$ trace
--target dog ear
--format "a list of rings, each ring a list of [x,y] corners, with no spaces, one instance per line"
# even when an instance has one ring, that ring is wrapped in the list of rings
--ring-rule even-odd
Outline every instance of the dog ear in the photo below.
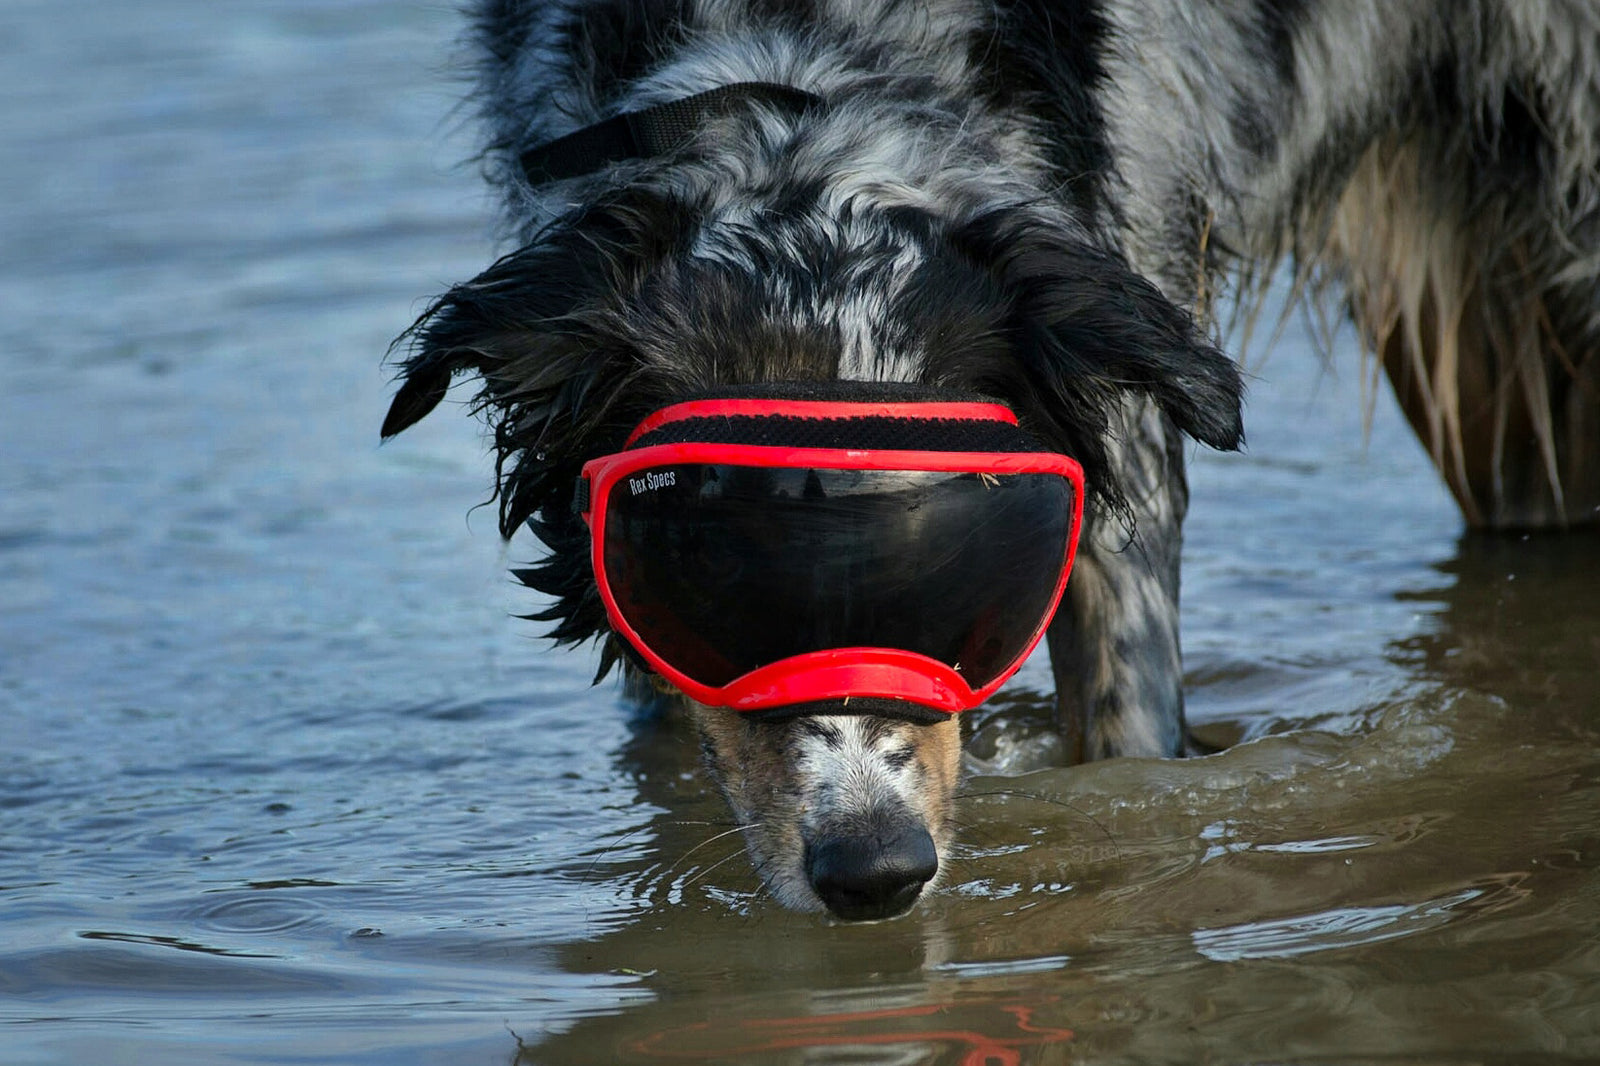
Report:
[[[640,265],[664,257],[681,238],[686,213],[653,194],[632,189],[580,209],[552,224],[528,245],[504,256],[472,281],[454,287],[436,301],[395,343],[409,345],[410,355],[400,363],[402,382],[382,426],[382,438],[393,436],[427,415],[443,398],[455,373],[478,372],[484,385],[479,405],[526,406],[545,389],[564,379],[557,351],[583,329],[580,318],[606,301],[617,299],[640,274]]]
[[[1167,299],[1152,283],[1132,271],[1119,257],[1095,248],[1087,248],[1021,262],[1017,266],[1049,281],[1037,288],[1030,314],[1058,348],[1057,356],[1089,365],[1111,383],[1153,398],[1183,433],[1217,450],[1237,450],[1243,442],[1242,410],[1243,384],[1237,363],[1207,340],[1190,314]]]
[[[594,292],[592,265],[562,254],[569,242],[557,241],[529,246],[504,256],[473,280],[456,286],[434,302],[395,344],[409,343],[411,354],[401,362],[400,385],[382,426],[380,435],[386,440],[424,418],[444,398],[455,374],[475,371],[484,383],[479,405],[503,404],[511,392],[525,392],[552,378],[545,357],[562,324]],[[514,366],[525,372],[523,377],[509,373]]]
[[[982,260],[1012,301],[1012,329],[1049,391],[1103,402],[1119,392],[1135,392],[1153,398],[1181,430],[1202,443],[1221,450],[1235,450],[1243,444],[1242,412],[1243,385],[1237,364],[1207,340],[1189,313],[1169,301],[1151,282],[1137,274],[1117,255],[1019,211],[1006,211],[980,217],[956,234],[956,245]]]
[[[1205,339],[1191,315],[1169,301],[1153,284],[1136,274],[1118,254],[1090,243],[1084,236],[1029,209],[1008,209],[978,217],[950,234],[953,247],[980,274],[1000,317],[998,325],[1006,341],[1003,354],[957,356],[936,373],[1010,399],[1036,430],[1078,459],[1093,493],[1109,510],[1125,510],[1126,500],[1109,456],[1116,415],[1131,394],[1152,398],[1182,432],[1216,449],[1237,449],[1242,443],[1242,384],[1237,364]]]
[[[607,400],[619,391],[606,385],[627,374],[619,344],[604,341],[606,312],[634,286],[650,259],[662,257],[677,234],[664,205],[642,193],[588,207],[550,227],[533,243],[501,258],[473,280],[456,286],[439,298],[395,344],[409,343],[410,353],[400,364],[401,383],[381,428],[386,439],[425,417],[444,398],[455,375],[474,372],[482,381],[475,408],[489,417],[495,436],[501,533],[508,537],[534,513],[562,505],[589,442],[610,415]]]

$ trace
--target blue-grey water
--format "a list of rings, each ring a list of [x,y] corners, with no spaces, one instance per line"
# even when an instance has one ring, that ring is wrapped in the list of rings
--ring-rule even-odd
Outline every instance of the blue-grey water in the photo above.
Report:
[[[505,573],[538,549],[495,535],[481,431],[456,404],[380,449],[387,344],[441,288],[478,271],[497,251],[450,56],[460,22],[447,5],[340,0],[66,5],[10,0],[0,18],[0,1063],[1174,1062],[1544,1062],[1600,1059],[1600,545],[1594,537],[1470,538],[1386,396],[1368,407],[1360,362],[1346,337],[1325,372],[1299,323],[1253,345],[1248,454],[1195,456],[1184,609],[1191,712],[1201,736],[1235,747],[1206,759],[1053,767],[1044,670],[1033,664],[974,723],[960,850],[947,887],[905,920],[857,927],[781,912],[762,896],[681,729],[640,715],[610,686],[590,688],[591,655],[553,651],[514,615],[535,607]]]

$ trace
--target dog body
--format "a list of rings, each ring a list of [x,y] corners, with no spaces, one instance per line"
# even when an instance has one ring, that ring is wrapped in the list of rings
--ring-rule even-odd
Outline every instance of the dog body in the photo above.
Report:
[[[1077,564],[1048,636],[1064,735],[1074,758],[1180,754],[1184,736],[1178,618],[1185,437],[1222,449],[1240,445],[1240,375],[1205,332],[1221,286],[1232,280],[1246,304],[1286,257],[1307,293],[1338,287],[1470,521],[1488,527],[1556,526],[1600,519],[1600,296],[1600,13],[1584,0],[541,0],[486,0],[477,7],[475,36],[488,177],[502,191],[515,251],[439,300],[417,325],[385,436],[426,415],[461,370],[479,375],[499,454],[497,489],[504,535],[527,522],[551,550],[522,580],[550,595],[556,640],[603,639],[602,673],[619,657],[588,567],[588,535],[570,507],[578,467],[616,448],[643,415],[688,393],[765,382],[868,381],[961,389],[1003,399],[1036,437],[1083,462],[1092,504]],[[825,705],[777,723],[694,705],[708,765],[741,824],[762,879],[785,905],[862,919],[902,911],[934,876],[947,842],[959,760],[959,729]],[[802,90],[817,106],[786,108],[761,100],[703,115],[683,144],[553,180],[530,179],[524,153],[613,118],[751,82]]]

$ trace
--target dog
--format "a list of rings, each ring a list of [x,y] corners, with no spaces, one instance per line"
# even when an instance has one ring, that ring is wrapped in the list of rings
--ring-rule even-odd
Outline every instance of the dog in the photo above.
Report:
[[[1251,310],[1288,263],[1301,296],[1351,316],[1471,526],[1494,530],[1566,527],[1600,520],[1600,17],[1591,0],[479,0],[472,28],[487,177],[502,196],[513,252],[439,298],[404,336],[399,388],[382,431],[389,438],[432,411],[458,373],[479,378],[477,406],[493,427],[501,534],[529,525],[549,554],[518,576],[552,602],[541,614],[556,642],[600,641],[600,669],[640,670],[607,621],[573,494],[583,463],[616,450],[645,415],[686,395],[773,383],[855,382],[964,390],[1003,401],[1038,440],[1081,462],[1090,502],[1076,564],[1047,636],[1063,736],[1071,759],[1181,755],[1185,739],[1178,601],[1187,442],[1233,450],[1243,444],[1241,373],[1220,347],[1219,305]],[[755,870],[783,906],[866,920],[901,914],[938,878],[950,840],[961,745],[956,715],[929,724],[881,703],[829,700],[776,720],[690,702],[708,769],[742,827]]]

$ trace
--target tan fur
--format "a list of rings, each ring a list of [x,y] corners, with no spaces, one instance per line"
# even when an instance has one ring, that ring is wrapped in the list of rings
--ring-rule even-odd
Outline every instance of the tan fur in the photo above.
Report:
[[[1402,407],[1471,525],[1498,529],[1575,525],[1600,517],[1600,365],[1594,337],[1569,324],[1562,331],[1559,287],[1539,270],[1530,243],[1540,236],[1519,231],[1505,203],[1439,202],[1441,182],[1429,179],[1415,144],[1385,140],[1368,150],[1339,200],[1329,230],[1327,257],[1341,273],[1365,338],[1394,385]]]
[[[953,811],[955,790],[960,780],[962,740],[959,722],[953,717],[946,722],[921,728],[922,733],[917,742],[917,759],[927,782],[927,791],[922,800],[921,810],[942,853],[951,835],[950,821]]]

